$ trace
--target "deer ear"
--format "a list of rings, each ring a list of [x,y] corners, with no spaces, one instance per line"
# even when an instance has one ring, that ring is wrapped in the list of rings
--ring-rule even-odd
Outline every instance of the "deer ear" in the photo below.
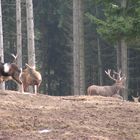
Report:
[[[26,63],[27,64],[25,64],[27,68],[31,69],[35,69],[35,67],[33,67]]]
[[[31,66],[30,65],[26,63],[26,65],[25,63],[26,67],[31,68]]]

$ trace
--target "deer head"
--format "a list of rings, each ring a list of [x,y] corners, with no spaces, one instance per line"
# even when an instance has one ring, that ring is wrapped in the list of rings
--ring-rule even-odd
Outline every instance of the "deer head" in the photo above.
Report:
[[[113,74],[111,77],[111,69],[108,69],[108,71],[105,71],[105,72],[109,78],[113,80],[114,81],[116,82],[114,83],[123,87],[126,80],[126,78],[123,74],[122,76],[122,73],[120,69],[119,72],[117,72],[113,70]]]

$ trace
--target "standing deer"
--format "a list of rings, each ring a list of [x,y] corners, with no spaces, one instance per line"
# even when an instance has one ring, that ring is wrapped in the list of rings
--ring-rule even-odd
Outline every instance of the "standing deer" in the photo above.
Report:
[[[21,78],[22,76],[21,80],[22,78],[23,88],[26,93],[28,88],[30,86],[34,86],[35,88],[35,93],[37,93],[39,89],[39,87],[42,81],[42,77],[40,73],[33,68],[27,64],[26,63],[26,68],[24,69],[23,70]],[[37,89],[36,87],[37,85]]]
[[[126,79],[126,78],[125,76],[121,76],[121,71],[118,72],[118,73],[114,71],[113,70],[113,74],[111,77],[111,70],[106,71],[105,72],[108,76],[108,77],[114,81],[116,81],[114,82],[116,83],[111,86],[102,86],[92,85],[88,87],[87,91],[87,95],[94,95],[107,96],[111,96],[118,95],[120,90],[124,88],[124,83]]]
[[[42,81],[42,77],[40,73],[28,64],[26,62],[25,66],[26,64],[26,68],[22,70],[20,78],[22,82],[22,86],[23,86],[21,90],[25,92],[29,91],[28,90],[28,87],[31,86],[33,86],[36,94],[39,90],[39,87]],[[12,55],[15,59],[14,62],[17,63],[17,54],[16,57],[13,53]]]
[[[11,63],[4,63],[0,62],[0,83],[6,81],[11,80],[15,81],[15,82],[20,84],[21,86],[22,82],[20,79],[21,75],[21,70],[17,65],[15,62],[15,60]]]

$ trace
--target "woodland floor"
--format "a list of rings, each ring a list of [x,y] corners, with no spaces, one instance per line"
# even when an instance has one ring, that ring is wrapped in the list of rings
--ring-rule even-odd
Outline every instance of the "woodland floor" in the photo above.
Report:
[[[12,91],[0,91],[0,140],[140,140],[140,103],[136,103],[132,102],[124,101],[114,98],[109,97],[89,96],[69,96],[57,97],[44,95],[24,94]]]

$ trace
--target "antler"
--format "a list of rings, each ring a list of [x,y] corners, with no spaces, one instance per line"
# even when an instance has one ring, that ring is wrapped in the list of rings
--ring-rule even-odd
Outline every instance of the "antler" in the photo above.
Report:
[[[117,72],[114,70],[113,69],[113,73],[117,75],[118,80],[121,80],[123,78],[121,76],[122,72],[120,69],[119,72]]]
[[[111,77],[111,69],[107,69],[109,70],[104,72],[110,77],[108,78],[110,78],[116,82],[126,80],[126,76],[125,75],[121,76],[122,72],[120,69],[119,72],[117,72],[113,70],[113,75]],[[115,76],[116,75],[118,76]],[[115,78],[116,77],[118,78]]]
[[[13,63],[16,63],[17,57],[19,55],[15,54],[17,55],[11,54],[13,57],[14,58]]]
[[[117,81],[117,79],[115,79],[115,77],[114,73],[112,77],[111,74],[111,69],[107,69],[109,70],[104,72],[109,76],[109,78],[115,81]]]

